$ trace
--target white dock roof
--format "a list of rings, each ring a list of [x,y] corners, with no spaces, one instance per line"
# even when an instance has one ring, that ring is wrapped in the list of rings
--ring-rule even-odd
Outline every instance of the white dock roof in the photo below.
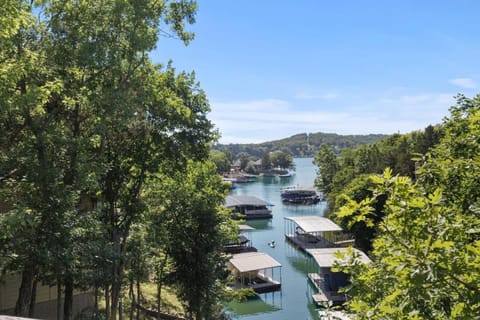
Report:
[[[313,256],[319,267],[332,267],[337,260],[340,264],[345,263],[348,258],[346,255],[346,259],[340,259],[334,256],[336,252],[341,252],[348,255],[347,251],[352,249],[358,255],[361,262],[366,263],[371,263],[370,258],[363,252],[357,249],[353,248],[347,248],[344,247],[340,248],[328,248],[306,249],[309,254]]]
[[[266,253],[258,252],[250,252],[246,253],[235,254],[229,261],[240,273],[254,271],[271,268],[281,267],[281,264]]]
[[[342,231],[342,228],[329,219],[324,217],[316,216],[300,216],[296,217],[285,217],[285,219],[290,220],[296,223],[303,230],[308,233],[318,232],[331,231]]]

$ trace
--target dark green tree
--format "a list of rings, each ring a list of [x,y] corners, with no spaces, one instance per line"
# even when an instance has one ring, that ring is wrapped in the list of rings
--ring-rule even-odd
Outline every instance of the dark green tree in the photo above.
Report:
[[[210,150],[209,159],[214,163],[215,163],[217,169],[217,173],[220,174],[228,173],[230,171],[232,163],[230,159],[226,153],[216,150]]]
[[[263,170],[270,170],[272,166],[272,164],[270,154],[269,152],[264,152],[261,159],[261,165]]]
[[[316,187],[321,191],[327,194],[332,190],[332,186],[333,180],[335,175],[338,170],[338,161],[336,156],[330,147],[325,144],[323,144],[314,159],[314,164],[318,165],[318,176],[315,182]]]
[[[292,155],[286,152],[282,151],[276,151],[271,153],[270,157],[271,163],[273,167],[278,167],[282,169],[288,169],[292,167],[293,165],[293,159]]]
[[[219,302],[223,294],[226,257],[222,254],[223,246],[234,235],[236,226],[233,222],[229,213],[222,205],[224,201],[226,189],[221,180],[220,176],[216,175],[213,163],[204,163],[188,161],[185,171],[180,171],[172,175],[159,175],[157,180],[153,182],[149,195],[152,217],[163,224],[168,235],[165,246],[165,252],[173,261],[173,270],[170,276],[177,285],[181,296],[185,301],[189,319],[215,319],[221,309]]]

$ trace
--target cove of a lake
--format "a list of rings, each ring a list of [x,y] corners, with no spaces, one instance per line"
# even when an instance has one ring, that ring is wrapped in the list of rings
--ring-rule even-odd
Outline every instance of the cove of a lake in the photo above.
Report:
[[[227,307],[232,319],[251,320],[257,319],[268,320],[272,319],[281,320],[293,319],[297,320],[318,319],[316,308],[311,299],[312,289],[307,278],[307,273],[315,271],[315,265],[308,256],[285,241],[284,230],[284,217],[304,215],[323,215],[326,206],[325,202],[310,206],[300,206],[284,205],[280,197],[281,189],[292,185],[313,185],[316,174],[316,167],[312,162],[313,158],[295,158],[295,175],[288,177],[268,177],[258,178],[256,182],[238,184],[237,188],[233,190],[231,194],[255,196],[272,204],[273,218],[268,220],[257,220],[249,221],[245,223],[257,229],[247,234],[259,252],[265,252],[282,264],[281,271],[282,290],[278,292],[261,294],[257,298],[242,302],[230,303]],[[273,248],[267,244],[273,240],[277,245]]]

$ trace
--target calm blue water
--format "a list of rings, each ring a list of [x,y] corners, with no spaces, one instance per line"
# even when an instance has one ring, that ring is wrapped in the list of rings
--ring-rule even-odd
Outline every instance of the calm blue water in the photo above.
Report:
[[[269,220],[248,221],[245,223],[257,229],[247,234],[259,252],[264,252],[270,255],[282,264],[281,273],[282,291],[273,293],[261,294],[259,299],[255,299],[240,303],[231,303],[228,307],[231,312],[233,319],[249,320],[258,319],[267,320],[271,319],[280,320],[290,320],[317,319],[317,314],[311,299],[311,288],[307,278],[307,273],[316,271],[314,262],[303,253],[294,248],[284,240],[284,217],[300,215],[322,215],[327,203],[322,202],[314,206],[289,206],[282,204],[280,196],[281,188],[293,185],[313,185],[316,174],[316,166],[312,164],[312,158],[295,158],[296,174],[288,178],[258,178],[257,182],[244,184],[239,184],[237,188],[233,190],[231,194],[255,196],[273,204],[273,218]],[[268,245],[273,239],[276,243],[276,247],[271,249]],[[278,270],[274,270],[274,277],[278,279]]]

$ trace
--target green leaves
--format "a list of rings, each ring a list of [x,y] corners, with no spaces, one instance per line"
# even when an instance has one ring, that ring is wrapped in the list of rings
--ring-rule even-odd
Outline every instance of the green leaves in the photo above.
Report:
[[[224,200],[225,190],[220,177],[216,172],[214,164],[209,162],[204,163],[188,161],[185,170],[177,172],[172,176],[166,172],[149,182],[148,200],[149,204],[149,222],[150,234],[163,234],[162,243],[152,243],[158,246],[172,258],[173,266],[169,276],[179,288],[181,296],[185,299],[187,310],[202,318],[209,318],[220,299],[223,287],[218,280],[222,280],[226,258],[221,253],[223,246],[235,231],[236,227],[229,212],[221,206]]]
[[[343,196],[344,206],[336,213],[337,217],[355,222],[366,221],[374,199],[385,198],[385,203],[381,210],[382,220],[378,221],[378,232],[373,243],[373,263],[362,268],[351,266],[343,270],[352,273],[352,287],[348,290],[352,297],[347,306],[362,319],[469,319],[480,311],[480,292],[477,281],[480,271],[479,249],[480,243],[476,236],[480,226],[478,211],[480,181],[478,177],[480,162],[477,155],[478,145],[476,138],[480,134],[478,101],[460,97],[458,107],[452,108],[452,118],[445,120],[446,135],[442,142],[425,158],[421,168],[417,171],[418,179],[414,184],[409,177],[395,176],[392,170],[385,170],[383,176],[372,176],[371,181],[376,185],[370,196],[353,201],[351,197]]]

